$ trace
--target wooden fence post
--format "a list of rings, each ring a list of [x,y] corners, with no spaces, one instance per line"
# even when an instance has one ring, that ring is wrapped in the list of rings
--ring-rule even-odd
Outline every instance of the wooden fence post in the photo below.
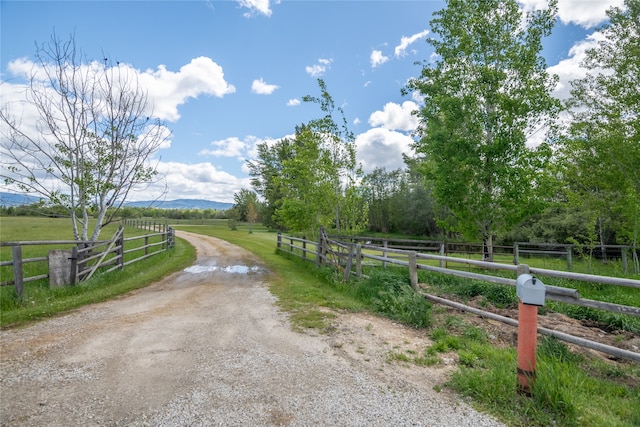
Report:
[[[117,245],[118,245],[119,249],[117,251],[119,270],[123,270],[124,268],[124,228],[121,226],[119,229],[120,232]]]
[[[302,255],[303,259],[305,259],[307,258],[306,241],[306,236],[302,236],[303,241],[302,242]]]
[[[360,243],[359,242],[356,246],[356,274],[359,279],[362,275],[362,247]]]
[[[626,246],[622,246],[621,249],[621,258],[622,268],[625,273],[629,272],[628,271],[628,264],[627,255],[628,247]]]
[[[519,263],[519,246],[518,242],[514,242],[514,265],[518,265]]]
[[[573,245],[567,245],[566,247],[567,259],[567,263],[568,271],[571,271],[572,269],[572,255]]]
[[[277,235],[277,249],[279,249],[281,248],[281,244],[282,236],[281,232],[278,232]]]
[[[15,290],[19,298],[22,299],[24,286],[23,266],[21,245],[17,245],[12,247],[13,266],[14,278],[14,284]]]
[[[441,256],[445,256],[445,243],[441,241],[439,255]],[[439,267],[441,268],[445,268],[445,264],[443,260],[441,259],[439,262]]]
[[[418,282],[417,259],[417,254],[414,250],[408,254],[410,280],[412,288],[416,291],[418,291]]]
[[[317,246],[317,250],[316,265],[319,266],[323,265],[323,243],[322,232],[319,238]]]
[[[383,240],[383,257],[386,258],[387,258],[387,250],[386,250],[388,247],[388,242],[385,238],[385,240]],[[386,261],[383,261],[382,267],[386,269],[386,265],[387,265]]]
[[[349,252],[347,258],[345,269],[344,278],[347,282],[350,278],[354,254],[354,246],[351,242],[349,245]]]
[[[71,272],[70,273],[70,278],[71,282],[70,285],[72,286],[76,284],[78,280],[78,247],[77,245],[72,247],[71,251],[70,268]]]
[[[147,255],[148,255],[148,250],[149,238],[146,234],[144,237],[144,254]]]
[[[167,238],[167,242],[168,248],[173,249],[175,244],[175,232],[173,228],[172,227],[168,227]]]

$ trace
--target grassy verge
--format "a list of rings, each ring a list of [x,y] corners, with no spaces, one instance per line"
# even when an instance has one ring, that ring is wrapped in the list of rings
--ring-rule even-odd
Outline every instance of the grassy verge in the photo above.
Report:
[[[476,408],[495,415],[510,426],[640,426],[640,367],[636,364],[618,364],[589,359],[571,352],[565,344],[553,338],[542,337],[539,343],[537,357],[537,379],[530,398],[519,393],[515,372],[516,352],[514,348],[503,348],[495,344],[486,332],[466,322],[460,316],[436,315],[430,335],[434,342],[418,360],[432,358],[439,353],[454,351],[458,354],[459,370],[455,370],[447,385],[463,395],[469,397]]]
[[[105,274],[97,274],[88,281],[69,287],[50,289],[46,280],[37,281],[25,284],[24,292],[22,300],[18,299],[12,286],[0,287],[0,327],[18,326],[36,320],[52,316],[88,304],[104,301],[108,299],[148,285],[174,272],[192,264],[195,259],[195,249],[182,239],[176,239],[175,249],[154,256],[128,266],[122,271],[116,271]]]
[[[262,257],[273,274],[272,290],[279,299],[280,306],[291,313],[295,328],[314,327],[325,331],[331,318],[322,307],[329,307],[353,310],[368,310],[389,316],[425,330],[435,343],[420,354],[390,353],[389,361],[408,362],[420,366],[442,363],[441,355],[451,352],[457,353],[459,369],[455,371],[446,386],[469,398],[476,408],[492,414],[510,426],[640,426],[640,367],[636,364],[615,364],[587,358],[574,354],[562,343],[552,338],[540,338],[538,355],[538,379],[530,397],[517,393],[516,354],[515,348],[498,346],[488,332],[467,322],[464,315],[449,315],[444,308],[415,305],[413,299],[405,296],[405,285],[409,280],[407,271],[389,269],[379,274],[372,274],[370,280],[346,283],[330,270],[316,268],[313,263],[303,261],[298,258],[275,254],[276,234],[255,228],[251,235],[242,226],[234,232],[223,225],[214,225],[200,227],[179,226],[182,229],[218,237],[244,247]],[[514,301],[509,288],[498,286],[487,288],[485,284],[476,283],[463,291],[470,295],[484,293],[489,304],[508,305]]]

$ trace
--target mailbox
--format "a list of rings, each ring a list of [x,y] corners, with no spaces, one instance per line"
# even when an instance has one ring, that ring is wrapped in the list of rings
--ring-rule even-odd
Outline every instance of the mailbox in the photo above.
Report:
[[[517,278],[516,285],[516,291],[517,295],[524,304],[539,306],[544,306],[545,298],[546,291],[544,283],[540,280],[529,274],[522,274]]]

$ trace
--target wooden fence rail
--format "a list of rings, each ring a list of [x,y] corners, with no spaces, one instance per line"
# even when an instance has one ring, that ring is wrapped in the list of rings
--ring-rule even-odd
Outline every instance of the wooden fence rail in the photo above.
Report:
[[[587,248],[572,244],[519,242],[514,242],[512,246],[494,246],[494,255],[513,255],[513,261],[515,265],[520,264],[521,258],[530,255],[540,255],[567,260],[567,270],[571,271],[573,267],[573,259],[576,253],[583,253],[606,262],[613,260],[619,260],[623,271],[627,272],[631,271],[640,274],[639,248],[627,245],[601,245],[591,248]],[[350,243],[372,244],[387,249],[399,249],[412,250],[423,253],[428,252],[439,253],[439,255],[459,254],[484,258],[484,246],[480,243],[466,243],[409,239],[381,238],[358,236],[327,236],[332,240]]]
[[[12,260],[0,262],[0,267],[5,267],[3,273],[8,273],[7,267],[11,267],[13,274],[13,279],[0,281],[0,286],[8,286],[13,285],[18,296],[22,297],[25,283],[46,279],[50,279],[50,286],[73,285],[79,282],[89,280],[99,269],[105,273],[120,269],[139,261],[173,248],[175,240],[175,231],[170,227],[165,228],[161,231],[140,236],[124,238],[124,225],[120,227],[111,240],[89,241],[65,240],[43,241],[0,242],[0,247],[12,247]],[[22,251],[25,246],[65,247],[66,249],[49,250],[48,256],[23,258]],[[25,264],[40,264],[38,270],[43,273],[30,276],[25,275]],[[58,269],[62,272],[64,283],[57,283]],[[56,255],[63,257],[61,264],[54,259]],[[143,241],[141,245],[137,245],[136,241]],[[158,242],[149,242],[153,238]]]
[[[376,245],[337,241],[324,236],[317,242],[295,237],[278,235],[277,242],[278,250],[306,259],[308,254],[315,254],[318,265],[330,264],[344,273],[344,277],[348,280],[354,269],[357,277],[362,277],[362,264],[368,260],[374,261],[367,264],[384,267],[388,264],[408,267],[412,287],[419,292],[417,270],[424,270],[502,285],[516,287],[516,279],[466,271],[451,267],[457,265],[467,265],[489,270],[501,270],[516,273],[518,267],[514,265],[421,253],[415,251]],[[635,316],[640,316],[640,307],[628,306],[601,301],[597,301],[581,298],[577,289],[575,289],[546,285],[546,299],[564,303]],[[529,268],[530,272],[537,275],[619,286],[631,287],[640,289],[640,280],[583,274],[537,268]],[[556,337],[617,356],[640,361],[640,354],[580,339],[573,337],[564,337],[557,334],[550,334]],[[440,266],[433,266],[421,261],[438,261]],[[422,294],[428,299],[435,299],[428,295]]]
[[[133,219],[124,219],[123,221],[124,225],[130,226],[135,228],[142,229],[154,232],[158,232],[163,233],[167,231],[169,227],[166,222],[160,222],[147,220]]]

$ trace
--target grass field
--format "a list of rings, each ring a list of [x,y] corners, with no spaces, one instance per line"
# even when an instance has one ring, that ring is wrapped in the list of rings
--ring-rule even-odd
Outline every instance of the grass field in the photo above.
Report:
[[[25,283],[22,299],[18,298],[13,286],[3,286],[0,290],[0,327],[15,326],[57,314],[80,306],[105,300],[147,285],[175,271],[190,265],[195,258],[195,250],[183,240],[177,239],[175,249],[126,266],[124,271],[116,271],[105,274],[97,274],[88,281],[69,287],[50,289],[47,279]],[[16,241],[73,240],[70,221],[66,219],[15,217],[0,217],[0,236],[2,241]],[[47,246],[23,246],[23,258],[39,257],[46,256],[49,249],[69,249],[63,245]],[[23,264],[25,277],[46,273],[48,268],[45,262]],[[13,279],[13,269],[9,266],[0,267],[0,281],[8,281]],[[102,235],[106,239],[110,239],[120,225],[113,224],[105,227]],[[132,228],[125,228],[125,237],[140,236],[149,232]],[[0,251],[0,259],[4,261],[11,260],[11,247],[2,247]],[[145,242],[141,239],[124,244],[126,249],[132,249]]]
[[[413,363],[417,365],[441,363],[438,354],[456,352],[460,361],[447,386],[468,397],[471,404],[484,411],[491,413],[510,426],[556,426],[563,427],[640,426],[640,366],[636,364],[603,362],[574,354],[558,340],[543,338],[539,344],[537,373],[538,379],[530,397],[517,393],[515,349],[497,347],[485,331],[465,321],[463,316],[449,315],[437,306],[426,310],[404,293],[392,293],[388,288],[401,290],[408,288],[408,273],[401,271],[388,271],[369,280],[345,282],[329,268],[316,268],[315,264],[275,252],[277,234],[255,225],[251,234],[246,224],[240,224],[237,230],[230,230],[225,220],[201,225],[178,225],[177,229],[208,235],[223,239],[252,251],[262,259],[270,272],[270,290],[277,296],[279,306],[290,313],[293,326],[299,329],[313,328],[328,333],[333,315],[323,307],[352,311],[372,310],[418,327],[431,337],[434,343],[418,355],[390,355],[390,363]],[[2,325],[17,324],[37,318],[46,317],[82,304],[94,302],[151,282],[192,262],[194,255],[188,244],[179,239],[174,253],[152,257],[141,264],[140,269],[93,280],[85,285],[73,287],[59,295],[41,287],[33,287],[38,299],[32,303],[27,299],[20,305],[5,304],[6,297],[2,293]],[[2,217],[2,240],[9,221]],[[57,223],[42,227],[43,234]]]

